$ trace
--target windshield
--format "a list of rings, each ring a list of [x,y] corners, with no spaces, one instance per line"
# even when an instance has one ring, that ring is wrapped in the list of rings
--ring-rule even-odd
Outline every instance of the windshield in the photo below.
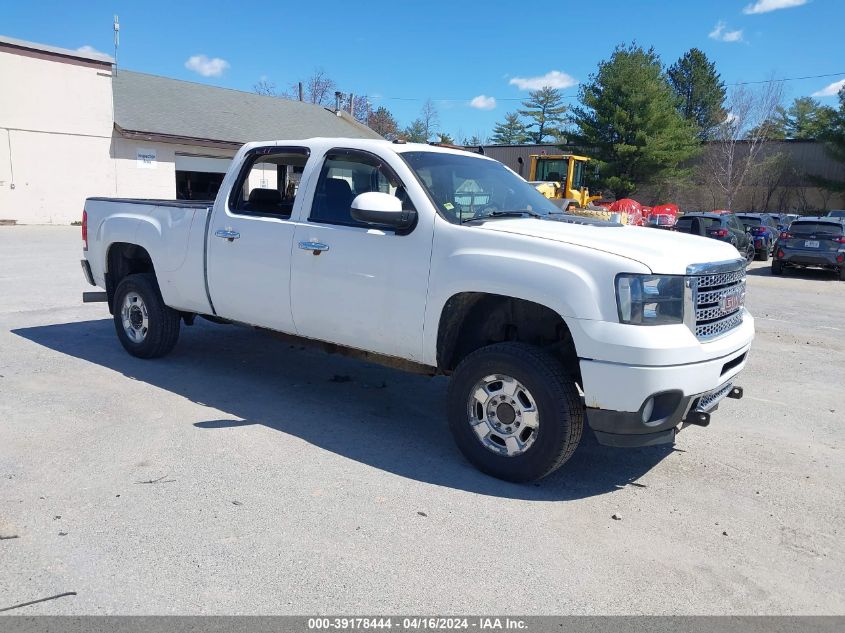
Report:
[[[832,217],[845,218],[845,210],[836,210],[834,211],[830,211],[828,214],[829,217]]]
[[[482,218],[496,217],[511,212],[545,216],[563,212],[524,180],[497,161],[448,153],[417,151],[400,154],[413,171],[430,196],[441,215],[451,222],[460,223]]]
[[[843,228],[841,224],[832,222],[793,222],[789,230],[792,234],[805,234],[828,233],[838,235],[843,232]]]
[[[541,157],[537,161],[535,180],[539,182],[542,181],[553,181],[562,182],[566,180],[568,171],[568,159],[549,159]]]

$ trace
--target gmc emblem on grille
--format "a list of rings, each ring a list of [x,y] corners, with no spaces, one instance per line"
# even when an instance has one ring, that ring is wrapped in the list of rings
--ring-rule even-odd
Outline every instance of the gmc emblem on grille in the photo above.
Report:
[[[737,310],[742,306],[743,300],[742,302],[743,297],[740,292],[732,292],[720,298],[720,310],[724,313],[729,313]]]

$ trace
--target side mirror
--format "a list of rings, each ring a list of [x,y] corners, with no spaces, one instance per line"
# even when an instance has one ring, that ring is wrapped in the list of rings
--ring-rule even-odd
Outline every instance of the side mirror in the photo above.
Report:
[[[357,221],[394,229],[398,233],[409,230],[414,226],[416,219],[416,211],[403,209],[400,199],[384,192],[366,192],[355,197],[351,204],[351,217]]]

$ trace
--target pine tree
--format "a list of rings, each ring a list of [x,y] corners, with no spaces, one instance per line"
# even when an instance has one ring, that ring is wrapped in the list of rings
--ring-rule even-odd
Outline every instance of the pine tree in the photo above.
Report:
[[[505,115],[504,121],[495,124],[491,141],[491,143],[509,145],[526,143],[529,139],[529,135],[525,125],[521,120],[518,113],[512,112]]]
[[[533,142],[539,144],[544,142],[550,138],[555,139],[561,136],[566,108],[563,102],[563,96],[560,90],[547,86],[529,93],[529,98],[522,103],[524,109],[518,110],[518,114],[526,118],[529,122],[526,126],[529,138]]]
[[[696,127],[682,117],[676,108],[677,99],[663,72],[661,63],[656,53],[634,45],[617,47],[609,60],[600,62],[597,72],[581,87],[579,95],[580,106],[574,109],[573,119],[578,131],[574,139],[581,148],[599,162],[602,183],[620,198],[635,192],[640,184],[676,179],[685,175],[680,165],[700,151]]]
[[[723,105],[726,94],[725,86],[716,70],[714,63],[709,61],[706,55],[696,47],[686,53],[667,70],[667,78],[679,100],[678,107],[683,117],[698,127],[700,140],[710,139],[713,128],[723,121],[726,115]]]

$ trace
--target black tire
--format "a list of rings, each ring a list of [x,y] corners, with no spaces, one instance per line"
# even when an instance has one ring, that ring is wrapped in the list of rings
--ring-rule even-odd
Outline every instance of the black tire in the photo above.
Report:
[[[746,263],[749,264],[757,257],[756,250],[751,242],[746,245],[745,255]]]
[[[839,280],[841,281],[845,281],[845,266],[841,266],[839,270]]]
[[[462,361],[452,375],[448,395],[448,413],[450,428],[458,447],[467,459],[481,471],[498,478],[514,482],[530,482],[549,475],[571,457],[580,440],[584,424],[584,411],[581,399],[574,383],[562,364],[555,357],[541,349],[527,344],[509,342],[491,345],[473,352]],[[532,394],[540,421],[535,439],[524,452],[513,456],[498,454],[483,445],[469,421],[469,399],[473,389],[483,378],[492,374],[503,374],[514,378]]]
[[[783,275],[783,266],[782,262],[774,260],[776,261],[772,261],[771,267],[771,271],[772,275]]]
[[[180,313],[164,304],[155,276],[149,273],[127,275],[118,285],[113,299],[113,319],[117,335],[125,350],[135,357],[147,359],[160,357],[169,353],[177,343],[180,327]],[[146,309],[148,324],[143,340],[139,342],[131,340],[123,325],[123,307],[126,296],[133,291],[141,298]]]
[[[756,258],[761,261],[765,262],[769,262],[769,248],[768,244],[764,244],[762,252],[758,252]]]

